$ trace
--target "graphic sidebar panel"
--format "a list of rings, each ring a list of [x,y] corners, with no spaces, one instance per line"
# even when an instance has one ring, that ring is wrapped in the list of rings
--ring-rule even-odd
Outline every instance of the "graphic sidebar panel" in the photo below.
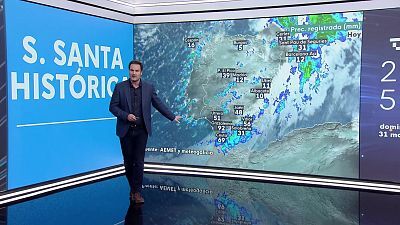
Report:
[[[7,187],[7,90],[6,61],[5,31],[4,8],[4,1],[0,0],[0,191],[5,191]],[[0,224],[6,224],[7,220],[7,208],[0,208]]]
[[[6,67],[7,69],[6,60],[6,51],[5,32],[4,9],[4,1],[0,0],[0,191],[6,190],[7,186],[7,86],[7,82]]]
[[[400,110],[400,99],[399,90],[400,79],[398,66],[400,62],[400,33],[398,27],[400,20],[400,9],[388,9],[384,10],[365,11],[365,16],[362,59],[361,94],[361,118],[360,145],[361,149],[360,154],[360,179],[367,179],[400,182],[399,158],[400,158],[400,124],[399,120]]]
[[[7,50],[8,65],[9,137],[9,189],[123,163],[118,140],[115,134],[115,120],[108,110],[109,102],[115,84],[129,74],[126,65],[133,57],[133,25],[39,5],[15,0],[8,0],[6,4]]]
[[[178,114],[184,117],[179,125],[169,122],[159,114],[155,114],[153,126],[154,136],[149,140],[147,156],[148,161],[249,169],[356,178],[359,176],[359,111],[362,25],[363,12],[354,12],[252,19],[154,24],[142,24],[135,26],[135,55],[145,63],[143,78],[151,80],[159,91],[159,95]]]

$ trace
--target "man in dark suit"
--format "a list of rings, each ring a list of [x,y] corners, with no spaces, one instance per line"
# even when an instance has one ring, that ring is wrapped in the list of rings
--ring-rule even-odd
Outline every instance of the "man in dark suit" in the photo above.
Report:
[[[129,64],[129,71],[130,79],[119,83],[115,87],[110,103],[109,109],[112,114],[117,117],[116,133],[120,140],[124,163],[126,177],[130,186],[130,200],[135,203],[145,203],[141,194],[143,175],[145,150],[147,142],[148,136],[152,134],[151,119],[151,105],[159,111],[164,116],[170,120],[178,122],[182,118],[173,114],[162,102],[159,98],[153,85],[141,79],[143,68],[142,62],[133,60]]]

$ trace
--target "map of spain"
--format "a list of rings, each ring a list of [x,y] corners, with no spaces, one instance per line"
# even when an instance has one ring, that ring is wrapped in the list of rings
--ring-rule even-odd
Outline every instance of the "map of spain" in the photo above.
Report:
[[[358,143],[359,105],[354,103],[359,102],[362,23],[362,12],[315,15],[219,21],[160,24],[140,24],[135,29],[135,55],[143,60],[146,67],[144,77],[155,83],[162,97],[178,113],[184,116],[184,123],[178,127],[173,127],[161,119],[155,121],[157,132],[161,135],[152,139],[149,145],[152,153],[147,159],[155,161],[252,169],[285,172],[298,172],[310,174],[358,177]]]

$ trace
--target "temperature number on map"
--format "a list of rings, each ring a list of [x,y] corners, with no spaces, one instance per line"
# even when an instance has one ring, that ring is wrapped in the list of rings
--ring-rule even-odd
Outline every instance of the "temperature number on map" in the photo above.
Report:
[[[244,111],[244,105],[234,105],[234,114],[237,115],[243,115]]]
[[[224,125],[218,125],[217,128],[219,131],[224,131],[226,129]]]
[[[265,93],[257,93],[255,94],[257,99],[264,99],[265,97]]]
[[[226,140],[226,138],[224,137],[218,137],[217,140],[219,143],[224,143]]]
[[[199,38],[195,37],[187,37],[189,38],[185,38],[184,41],[186,44],[188,48],[192,48],[192,49],[196,48],[196,43],[198,43],[199,42]]]
[[[237,133],[238,136],[244,136],[245,134],[245,130],[238,130]]]
[[[246,77],[235,77],[235,81],[238,83],[243,83],[245,79],[244,78]]]
[[[299,44],[301,45],[297,45],[298,51],[306,51],[307,49],[307,45],[303,44]]]
[[[305,56],[299,56],[297,57],[296,58],[296,63],[300,63],[305,62],[306,58]]]
[[[271,82],[270,81],[268,82],[262,82],[262,88],[266,89],[270,89],[271,87]]]
[[[243,126],[250,127],[251,127],[252,124],[251,121],[246,120],[244,121],[243,122]]]
[[[213,120],[216,121],[220,121],[221,119],[221,115],[213,115]]]
[[[249,44],[249,40],[234,40],[233,43],[233,45],[237,46],[237,50],[239,51],[243,51],[244,50],[244,46]]]

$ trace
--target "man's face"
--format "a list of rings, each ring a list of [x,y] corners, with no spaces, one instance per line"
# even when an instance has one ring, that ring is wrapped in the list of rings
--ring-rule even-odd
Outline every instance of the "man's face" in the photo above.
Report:
[[[136,64],[131,64],[129,69],[129,73],[131,81],[132,82],[136,82],[140,80],[142,75],[142,71],[141,70],[140,65]]]

